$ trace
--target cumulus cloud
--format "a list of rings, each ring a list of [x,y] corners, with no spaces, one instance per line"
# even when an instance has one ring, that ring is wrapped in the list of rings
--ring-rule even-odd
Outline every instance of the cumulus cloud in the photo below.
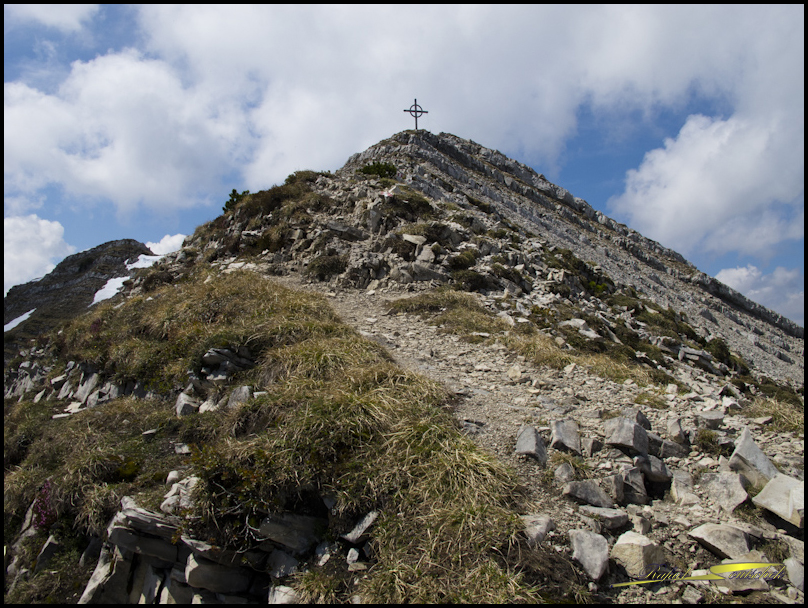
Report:
[[[689,118],[676,138],[666,138],[664,147],[647,152],[639,169],[628,171],[624,193],[609,202],[619,216],[628,216],[630,225],[645,235],[687,253],[697,248],[722,253],[732,251],[759,253],[784,239],[800,238],[803,234],[802,221],[794,222],[804,213],[799,204],[803,189],[802,158],[796,155],[789,139],[777,135],[786,126],[776,121],[757,120],[734,117],[724,120],[695,115]]]
[[[793,320],[800,325],[804,326],[804,279],[799,269],[787,269],[779,266],[771,273],[765,274],[754,265],[750,264],[746,266],[724,269],[716,274],[717,279],[753,300]]]
[[[136,51],[131,50],[73,64],[70,75],[55,94],[48,94],[18,82],[4,84],[4,163],[6,190],[16,194],[30,194],[50,184],[58,184],[75,197],[111,200],[123,214],[144,206],[160,212],[194,206],[206,197],[222,175],[233,169],[226,152],[232,144],[225,139],[235,131],[226,124],[233,116],[216,116],[217,110],[208,106],[206,99],[185,86],[176,72],[165,62],[146,58]]]
[[[170,235],[166,234],[159,242],[148,242],[144,244],[156,255],[164,255],[179,250],[182,246],[182,244],[187,235],[181,234]]]
[[[59,222],[42,219],[34,214],[26,216],[4,217],[4,293],[8,292],[11,287],[45,275],[55,267],[54,260],[59,261],[64,257],[74,252],[75,248],[63,241],[64,228]]]
[[[67,32],[74,32],[80,30],[85,22],[91,19],[99,10],[99,6],[95,4],[6,4],[4,8],[4,16],[12,21],[23,22],[33,22]]]

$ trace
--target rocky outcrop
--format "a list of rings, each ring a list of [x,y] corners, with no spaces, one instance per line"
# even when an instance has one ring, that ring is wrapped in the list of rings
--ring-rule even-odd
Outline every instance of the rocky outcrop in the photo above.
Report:
[[[465,213],[479,214],[479,208],[505,218],[531,232],[538,234],[550,245],[572,249],[580,260],[592,260],[619,285],[633,286],[659,303],[685,313],[708,333],[720,336],[732,348],[754,362],[767,360],[768,366],[779,370],[778,376],[788,373],[783,365],[762,355],[760,351],[770,348],[773,359],[790,360],[802,371],[802,363],[788,356],[788,350],[769,346],[772,342],[793,344],[802,357],[802,343],[792,340],[804,340],[804,328],[754,302],[692,266],[679,254],[594,210],[586,201],[551,183],[530,168],[495,151],[447,133],[436,135],[423,131],[407,131],[399,134],[351,157],[339,173],[346,176],[370,162],[390,162],[399,168],[398,178],[414,189],[437,201],[449,202],[462,208]],[[768,337],[759,341],[758,352],[743,343],[748,332]],[[699,314],[705,322],[696,321]]]

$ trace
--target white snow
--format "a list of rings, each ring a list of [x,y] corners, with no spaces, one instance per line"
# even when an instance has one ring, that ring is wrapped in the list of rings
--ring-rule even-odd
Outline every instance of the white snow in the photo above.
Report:
[[[129,277],[110,278],[103,288],[96,292],[93,302],[89,306],[93,305],[104,300],[111,298],[118,293],[123,286],[123,284]]]
[[[36,309],[35,308],[14,319],[8,323],[4,325],[4,333],[12,329],[21,323],[27,320]]]
[[[165,256],[161,255],[150,256],[145,254],[141,254],[136,262],[129,263],[126,265],[129,270],[137,268],[144,268],[149,267]]]
[[[123,283],[131,277],[127,276],[109,279],[103,288],[96,292],[93,302],[89,306],[93,305],[104,300],[111,298],[119,292],[123,286]],[[142,253],[135,262],[125,264],[128,270],[132,270],[138,268],[146,268],[151,266],[165,256],[160,255],[150,256]]]

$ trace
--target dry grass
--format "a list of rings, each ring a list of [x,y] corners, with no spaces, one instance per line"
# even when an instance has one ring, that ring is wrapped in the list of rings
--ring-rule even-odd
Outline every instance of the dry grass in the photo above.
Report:
[[[290,511],[323,515],[322,495],[336,496],[333,525],[354,520],[375,508],[381,512],[371,536],[371,568],[360,577],[328,564],[292,581],[312,601],[345,601],[358,591],[367,602],[474,602],[537,601],[545,582],[561,595],[547,571],[512,560],[520,550],[520,514],[525,508],[515,474],[492,456],[483,453],[458,430],[457,420],[443,407],[449,397],[442,385],[396,367],[384,349],[341,323],[323,297],[289,290],[245,272],[210,277],[202,272],[178,284],[156,288],[152,300],[134,298],[120,307],[104,306],[73,322],[59,343],[63,357],[92,360],[99,367],[122,378],[138,379],[148,370],[153,386],[178,386],[209,347],[249,345],[257,365],[239,378],[267,392],[234,408],[176,418],[171,401],[120,399],[60,420],[51,420],[49,406],[6,402],[5,443],[15,462],[5,475],[5,526],[8,538],[17,533],[22,516],[47,479],[54,480],[53,504],[58,515],[82,532],[101,533],[124,495],[134,496],[142,505],[155,509],[164,491],[165,474],[187,462],[173,452],[174,441],[192,443],[192,471],[200,477],[194,511],[187,516],[184,532],[240,551],[256,546],[255,525],[268,512]],[[501,323],[467,294],[448,292],[416,305],[442,316],[446,331],[503,330]],[[146,443],[141,433],[157,427],[157,437]],[[336,527],[327,533],[331,538],[347,530]]]
[[[804,406],[793,403],[765,397],[756,397],[750,406],[744,408],[743,413],[746,418],[755,418],[769,416],[773,418],[770,428],[775,431],[796,433],[800,435],[804,434]]]

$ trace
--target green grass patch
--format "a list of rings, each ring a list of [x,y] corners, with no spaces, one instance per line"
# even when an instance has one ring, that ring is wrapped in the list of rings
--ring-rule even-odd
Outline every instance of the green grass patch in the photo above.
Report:
[[[392,163],[380,162],[375,162],[362,167],[356,171],[365,175],[375,175],[382,178],[395,178],[397,171],[396,167]]]
[[[109,303],[99,304],[92,312],[72,322],[53,340],[62,359],[90,362],[106,375],[119,381],[140,380],[149,388],[164,393],[186,386],[188,369],[199,371],[203,354],[212,347],[247,346],[256,357],[265,349],[287,338],[287,334],[306,335],[313,329],[312,318],[324,324],[336,320],[333,311],[321,300],[312,295],[296,294],[268,280],[258,279],[253,272],[240,272],[209,276],[200,272],[181,282],[155,290],[149,298],[133,297],[117,308]]]
[[[343,273],[347,268],[348,255],[320,255],[309,262],[306,271],[307,276],[315,277],[321,281],[327,280],[332,276]]]

